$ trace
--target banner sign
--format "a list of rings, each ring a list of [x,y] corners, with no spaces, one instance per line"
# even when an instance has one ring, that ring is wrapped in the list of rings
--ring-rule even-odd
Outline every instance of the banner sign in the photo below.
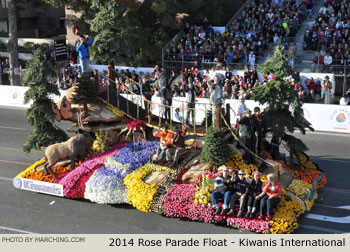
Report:
[[[0,106],[11,106],[15,107],[28,108],[31,106],[32,102],[31,100],[28,104],[24,104],[24,97],[25,93],[28,89],[28,87],[16,86],[0,85]],[[60,96],[56,96],[50,97],[56,102],[64,97],[66,93],[66,90],[60,90]]]
[[[40,181],[22,178],[16,177],[13,180],[13,186],[18,189],[26,190],[31,191],[58,196],[63,197],[63,185],[51,183]]]
[[[67,49],[66,40],[64,39],[59,39],[61,40],[56,40],[54,41],[55,53],[56,61],[63,61],[67,60]]]

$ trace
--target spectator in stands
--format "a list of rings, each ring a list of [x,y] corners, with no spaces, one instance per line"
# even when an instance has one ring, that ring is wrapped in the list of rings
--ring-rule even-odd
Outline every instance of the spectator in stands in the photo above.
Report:
[[[189,127],[190,127],[189,118],[190,120],[190,114],[192,118],[192,126],[196,125],[195,124],[195,90],[192,83],[189,83],[189,87],[187,91],[184,87],[184,92],[186,95],[187,111],[186,122]]]
[[[312,72],[316,72],[316,70],[321,71],[323,71],[324,67],[324,56],[319,52],[317,52],[313,60],[312,67],[311,65]]]
[[[295,47],[295,43],[293,43],[292,46],[289,47],[288,52],[288,63],[292,68],[293,69],[294,69],[295,63],[295,52],[296,48]]]
[[[340,100],[339,104],[342,105],[348,105],[349,101],[349,98],[344,92]]]
[[[332,82],[329,80],[329,76],[325,76],[325,78],[321,83],[321,101],[324,105],[325,101],[327,103],[329,102],[328,97],[328,96],[331,92],[332,86]]]
[[[93,43],[93,39],[88,36],[90,35],[80,35],[79,39],[80,43],[77,44],[76,52],[77,50],[81,68],[81,70],[83,73],[88,71],[89,63],[89,56],[90,58],[89,48],[92,44]]]
[[[333,58],[330,54],[330,52],[327,52],[326,56],[324,58],[325,71],[332,71],[332,68]]]

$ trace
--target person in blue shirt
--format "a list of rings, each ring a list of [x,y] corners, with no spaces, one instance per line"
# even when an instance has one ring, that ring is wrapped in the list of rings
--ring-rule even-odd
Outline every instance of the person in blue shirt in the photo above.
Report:
[[[88,36],[90,35],[80,35],[80,38],[79,36],[80,43],[77,44],[77,48],[76,49],[79,55],[78,56],[80,63],[82,73],[86,72],[88,71],[89,61],[89,56],[90,56],[89,52],[89,48],[92,44],[93,43],[93,39]]]

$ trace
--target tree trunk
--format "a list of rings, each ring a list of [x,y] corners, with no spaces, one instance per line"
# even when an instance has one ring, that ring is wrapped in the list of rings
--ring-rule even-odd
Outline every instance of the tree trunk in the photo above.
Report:
[[[294,169],[294,149],[291,145],[290,150],[290,158],[289,167],[292,169]]]
[[[108,74],[109,81],[108,79],[108,84],[110,91],[111,92],[116,89],[115,78],[116,78],[115,67],[114,62],[110,62],[108,65],[107,76]]]
[[[278,160],[280,159],[279,152],[279,138],[278,138],[274,136],[273,135],[271,142],[271,143],[273,147],[273,156],[274,160]]]
[[[17,9],[16,0],[8,0],[8,9],[9,31],[9,35],[8,48],[9,56],[10,74],[9,79],[10,77],[10,84],[13,86],[18,86],[21,84],[20,81],[19,61],[18,58],[18,43],[17,22]]]

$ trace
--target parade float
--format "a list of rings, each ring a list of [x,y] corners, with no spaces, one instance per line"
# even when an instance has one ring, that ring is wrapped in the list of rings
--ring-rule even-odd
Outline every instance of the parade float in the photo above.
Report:
[[[309,161],[305,152],[306,148],[301,141],[286,133],[287,128],[292,134],[295,128],[304,129],[303,124],[295,118],[283,99],[276,99],[277,86],[283,84],[283,78],[276,73],[275,79],[264,87],[258,87],[254,98],[262,103],[268,102],[271,106],[265,109],[268,130],[272,135],[272,148],[264,150],[262,158],[256,156],[257,164],[247,164],[244,159],[247,150],[240,142],[231,128],[220,129],[210,128],[205,138],[197,138],[187,149],[185,154],[181,156],[178,166],[170,168],[164,165],[152,164],[152,159],[159,145],[159,139],[148,139],[144,133],[142,139],[128,136],[137,132],[144,132],[151,126],[139,120],[127,118],[127,114],[111,104],[100,103],[96,98],[92,99],[93,94],[81,91],[84,85],[93,85],[93,79],[82,79],[74,94],[57,104],[57,108],[46,100],[46,108],[56,111],[56,119],[60,119],[56,108],[66,109],[70,107],[68,112],[60,115],[74,123],[77,135],[62,143],[35,140],[38,145],[30,145],[38,149],[46,144],[45,157],[37,161],[14,178],[12,183],[16,188],[74,199],[85,199],[98,204],[129,204],[142,212],[156,212],[166,217],[186,219],[208,223],[217,223],[258,233],[286,234],[298,229],[298,218],[310,210],[317,198],[317,190],[326,183],[326,178],[316,164]],[[251,218],[215,215],[211,202],[210,195],[214,190],[214,181],[225,166],[233,171],[245,170],[250,178],[256,170],[264,173],[261,179],[264,183],[267,173],[275,173],[283,187],[282,199],[274,211],[274,215],[270,221]],[[55,159],[55,163],[48,164],[52,158],[46,150],[53,145],[68,145],[73,138],[82,135],[86,131],[95,135],[94,139],[88,142],[88,154],[78,159],[77,147],[73,143],[70,152],[76,154],[60,153],[60,157]],[[291,157],[296,157],[297,163],[290,160],[288,165],[280,158],[279,147],[283,142],[289,150]],[[290,100],[293,95],[286,86],[284,91],[288,99],[287,103],[298,107],[298,102]],[[264,93],[263,88],[270,88],[271,100],[258,94]],[[32,84],[28,94],[38,89],[40,83]],[[279,115],[279,119],[269,118],[272,114]],[[280,68],[287,68],[284,64],[276,65]],[[31,144],[35,136],[29,138]],[[29,116],[36,116],[31,113],[29,109]],[[59,142],[68,139],[63,137]],[[280,69],[274,69],[278,74]],[[94,99],[94,104],[89,102]],[[57,147],[58,153],[61,147]],[[127,132],[126,136],[121,133]]]

